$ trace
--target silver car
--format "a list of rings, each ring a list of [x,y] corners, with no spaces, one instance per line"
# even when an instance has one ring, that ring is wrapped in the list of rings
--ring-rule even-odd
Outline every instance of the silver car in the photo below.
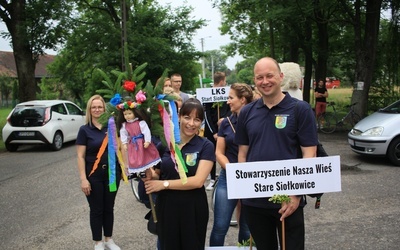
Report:
[[[355,125],[348,135],[348,142],[354,152],[365,155],[385,156],[395,165],[400,166],[400,100],[399,100],[385,108],[381,109],[378,111],[365,118]]]

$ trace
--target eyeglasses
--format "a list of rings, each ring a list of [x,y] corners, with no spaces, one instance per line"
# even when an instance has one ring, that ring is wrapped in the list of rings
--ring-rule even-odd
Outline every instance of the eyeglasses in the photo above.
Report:
[[[92,109],[90,110],[102,110],[105,108],[102,106],[94,106],[90,108]]]

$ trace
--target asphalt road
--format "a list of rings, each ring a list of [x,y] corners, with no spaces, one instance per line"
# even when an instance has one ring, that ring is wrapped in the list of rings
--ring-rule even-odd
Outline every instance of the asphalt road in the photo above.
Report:
[[[1,249],[93,249],[89,225],[88,206],[85,198],[80,190],[75,155],[75,147],[71,143],[58,152],[49,151],[44,147],[24,147],[16,153],[0,153],[0,225]],[[347,143],[345,133],[336,133],[331,135],[320,135],[320,140],[330,155],[340,155],[342,168],[342,192],[324,194],[320,210],[313,209],[312,200],[305,210],[306,226],[306,249],[398,249],[400,244],[400,188],[398,184],[400,179],[400,168],[392,166],[389,161],[383,158],[365,158],[352,153]],[[144,216],[149,210],[134,199],[128,184],[122,183],[116,201],[114,239],[123,249],[141,250],[156,249],[156,237],[147,232]],[[237,227],[231,227],[226,238],[226,245],[235,246],[238,231]],[[211,209],[207,237],[207,244],[212,225],[213,215]]]

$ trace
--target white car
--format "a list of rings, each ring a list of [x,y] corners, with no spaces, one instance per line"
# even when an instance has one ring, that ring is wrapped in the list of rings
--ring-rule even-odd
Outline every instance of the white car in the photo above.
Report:
[[[61,149],[64,142],[76,140],[77,134],[81,126],[85,124],[85,114],[77,105],[72,102],[63,100],[37,100],[20,103],[10,112],[7,118],[7,122],[2,131],[2,136],[6,149],[11,152],[17,151],[19,145],[28,144],[46,144],[56,151]]]
[[[356,124],[352,130],[348,134],[348,142],[352,150],[357,153],[365,155],[385,156],[395,165],[400,166],[400,99],[398,101],[368,116]]]

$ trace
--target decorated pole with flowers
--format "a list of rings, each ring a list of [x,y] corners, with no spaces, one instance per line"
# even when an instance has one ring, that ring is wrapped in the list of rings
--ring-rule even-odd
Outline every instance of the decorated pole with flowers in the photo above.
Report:
[[[120,117],[122,114],[124,118],[120,128],[121,141],[123,145],[124,152],[126,152],[128,170],[129,174],[133,174],[143,172],[159,163],[161,159],[157,149],[151,139],[151,132],[148,124],[150,121],[147,116],[147,111],[142,108],[142,104],[147,100],[146,96],[146,92],[140,89],[133,98],[135,100],[129,100],[121,103],[116,106],[119,111],[120,109]],[[135,83],[131,81],[125,81],[124,85],[124,89],[129,92],[134,93],[135,89]],[[157,218],[154,206],[152,195],[148,194],[152,211],[153,219],[156,224]]]
[[[146,74],[143,70],[147,65],[147,63],[138,66],[133,70],[129,67],[124,73],[113,69],[110,73],[117,77],[114,85],[111,81],[111,78],[104,72],[98,69],[98,72],[105,78],[102,82],[107,88],[98,90],[96,92],[103,95],[105,99],[110,99],[110,102],[106,104],[106,112],[100,117],[100,121],[104,126],[111,121],[115,121],[112,126],[116,132],[113,139],[117,144],[113,143],[113,147],[116,151],[118,160],[121,164],[121,167],[125,165],[126,173],[130,174],[144,171],[158,163],[160,158],[157,150],[158,157],[147,163],[141,164],[137,167],[135,160],[139,161],[149,152],[148,145],[151,145],[151,141],[144,138],[146,134],[151,131],[150,138],[152,134],[160,139],[163,145],[171,151],[171,158],[176,164],[178,173],[183,184],[187,183],[187,169],[185,165],[179,149],[176,144],[180,141],[178,119],[178,114],[174,102],[175,98],[171,95],[166,95],[162,93],[162,88],[158,87],[154,88],[149,80],[146,84],[142,81]],[[124,118],[128,115],[123,113],[127,110],[132,110],[135,117],[143,118],[140,127],[146,127],[147,132],[142,131],[142,135],[127,136],[123,139],[121,128],[132,127],[127,120],[123,127],[119,119]],[[149,196],[154,222],[157,222],[157,218],[151,194]],[[125,151],[120,148],[125,148],[124,143],[130,146],[131,149],[126,152],[131,161],[123,160]],[[135,152],[132,148],[141,148],[143,153],[129,156],[129,152]],[[120,140],[116,140],[119,131]],[[127,141],[134,141],[134,144]],[[124,178],[126,181],[126,174]]]
[[[274,203],[277,203],[282,205],[284,203],[289,203],[291,200],[289,196],[287,195],[273,195],[273,197],[269,198],[269,202],[270,201]],[[282,223],[282,244],[281,249],[283,250],[287,249],[285,247],[285,220],[283,219],[281,223]]]

